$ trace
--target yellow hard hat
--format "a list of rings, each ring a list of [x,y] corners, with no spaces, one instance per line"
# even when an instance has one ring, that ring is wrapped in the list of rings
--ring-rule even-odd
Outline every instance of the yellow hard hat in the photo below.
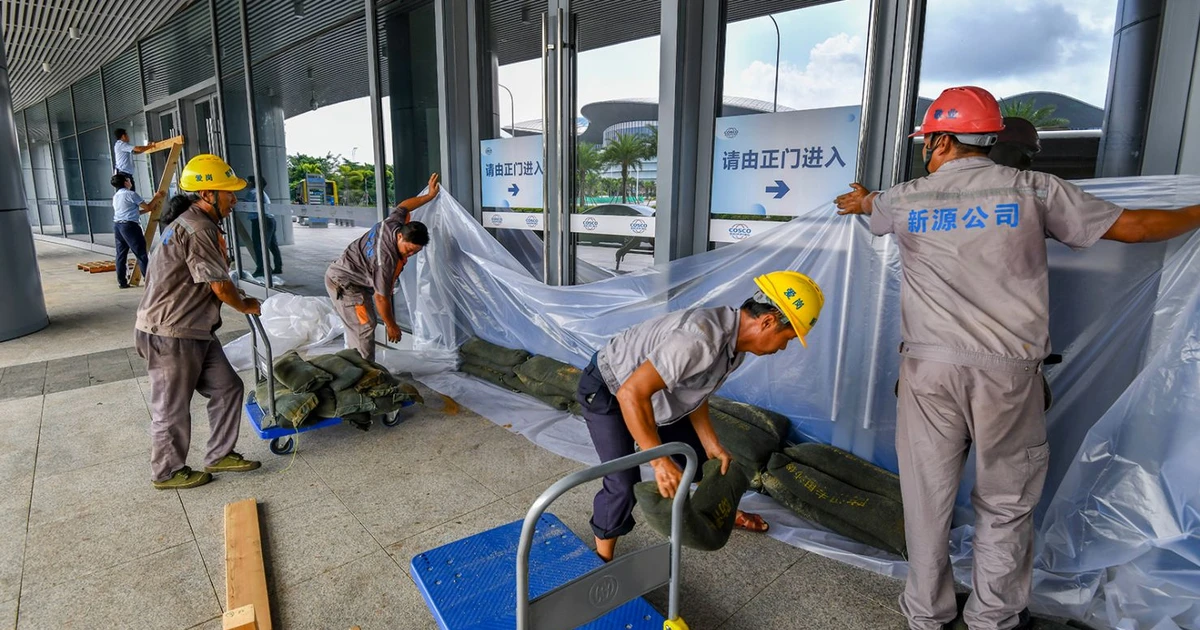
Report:
[[[235,192],[243,189],[247,186],[247,182],[236,175],[231,167],[218,156],[210,154],[200,154],[188,161],[181,174],[180,187],[186,192],[196,192],[206,190],[214,190]]]
[[[780,311],[791,324],[803,345],[807,347],[805,337],[816,323],[824,304],[823,294],[816,282],[806,275],[795,271],[785,270],[772,272],[756,277],[755,281],[760,290]]]

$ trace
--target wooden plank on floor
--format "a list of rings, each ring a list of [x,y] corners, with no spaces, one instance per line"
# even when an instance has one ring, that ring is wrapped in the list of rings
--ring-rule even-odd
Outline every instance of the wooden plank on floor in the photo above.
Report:
[[[227,609],[232,610],[248,605],[253,605],[256,622],[256,630],[272,630],[262,547],[261,534],[256,500],[252,498],[225,505],[225,533],[226,555]]]
[[[254,605],[250,604],[236,609],[232,609],[225,613],[222,618],[222,630],[258,630],[258,626],[256,621]]]

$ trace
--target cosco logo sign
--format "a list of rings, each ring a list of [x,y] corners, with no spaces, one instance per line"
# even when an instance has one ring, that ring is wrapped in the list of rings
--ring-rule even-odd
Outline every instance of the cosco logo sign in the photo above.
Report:
[[[630,224],[630,230],[635,234],[641,234],[647,231],[648,225],[644,220],[640,219],[634,219]]]
[[[493,152],[493,148],[489,146],[485,150],[485,154],[490,156]]]
[[[731,238],[737,241],[744,239],[752,235],[752,229],[744,223],[738,223],[731,226],[728,231]]]
[[[596,608],[601,608],[615,600],[619,591],[619,584],[613,576],[609,575],[602,578],[589,589],[589,603]]]
[[[503,224],[503,217],[498,214],[492,214],[490,218],[490,222],[495,226],[499,226]]]
[[[739,134],[738,129],[734,127],[730,127],[725,130],[723,134],[727,139],[731,139],[735,138]]]
[[[585,230],[592,231],[598,228],[598,222],[595,218],[591,217],[587,217],[582,221],[582,225]]]
[[[530,215],[526,217],[525,222],[527,226],[532,228],[538,226],[540,222],[539,217]]]

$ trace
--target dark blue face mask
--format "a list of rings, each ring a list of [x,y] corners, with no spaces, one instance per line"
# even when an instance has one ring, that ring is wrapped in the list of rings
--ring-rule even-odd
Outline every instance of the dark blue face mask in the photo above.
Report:
[[[930,136],[926,136],[922,151],[922,156],[924,167],[927,173],[930,172],[929,167],[933,155],[934,147],[939,136],[936,134],[931,134]]]

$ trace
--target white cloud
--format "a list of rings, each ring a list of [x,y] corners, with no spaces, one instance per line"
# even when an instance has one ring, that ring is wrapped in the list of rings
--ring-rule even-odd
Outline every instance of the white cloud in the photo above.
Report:
[[[809,61],[803,69],[787,61],[780,63],[778,84],[779,104],[796,109],[810,109],[855,104],[861,102],[865,54],[865,43],[863,37],[840,33],[815,45],[809,55]],[[768,102],[772,101],[775,82],[775,64],[755,60],[740,71],[726,73],[724,92],[728,96],[740,96],[754,98]]]

